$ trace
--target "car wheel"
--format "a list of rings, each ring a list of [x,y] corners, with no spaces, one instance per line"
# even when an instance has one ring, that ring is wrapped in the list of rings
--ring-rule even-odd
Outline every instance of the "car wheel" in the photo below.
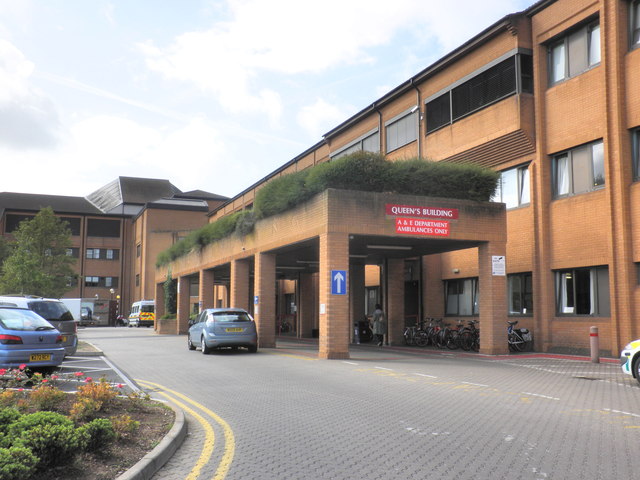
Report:
[[[640,355],[636,355],[632,365],[633,370],[633,374],[638,382],[640,383]]]
[[[201,350],[202,354],[206,355],[210,353],[212,349],[211,348],[207,346],[205,341],[204,337],[205,336],[201,337]]]
[[[249,353],[256,353],[258,348],[256,347],[258,346],[249,346],[248,349]]]
[[[187,335],[187,339],[188,349],[191,350],[195,350],[196,348],[193,344],[191,340],[190,335]]]

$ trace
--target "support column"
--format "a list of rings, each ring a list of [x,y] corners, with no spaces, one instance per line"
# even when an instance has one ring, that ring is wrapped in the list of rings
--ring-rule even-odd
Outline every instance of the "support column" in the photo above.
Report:
[[[255,260],[255,273],[254,277],[255,287],[255,294],[259,301],[255,307],[254,316],[257,324],[259,348],[275,348],[276,344],[275,336],[276,322],[276,258],[274,254],[258,253]]]
[[[311,337],[316,324],[318,299],[317,294],[316,283],[314,279],[314,274],[302,273],[299,279],[299,288],[300,296],[298,308],[298,313],[300,321],[300,328],[298,335],[303,338]]]
[[[341,232],[333,232],[320,235],[319,258],[319,286],[320,318],[319,357],[327,359],[344,359],[349,358],[350,325],[349,308],[349,300],[347,288],[349,284],[349,247],[348,234]],[[345,271],[347,278],[343,279],[346,294],[332,294],[332,283],[331,272],[337,270]]]
[[[200,313],[203,309],[212,308],[215,306],[214,299],[214,274],[213,270],[201,270],[199,277],[199,309]]]
[[[349,295],[351,316],[350,321],[350,333],[352,342],[355,330],[355,324],[360,321],[362,321],[365,315],[365,265],[350,265],[349,270],[350,281],[349,285],[350,289]]]
[[[183,276],[178,278],[177,293],[177,333],[182,334],[187,332],[190,313],[189,305],[190,297],[190,284],[189,277]]]
[[[157,322],[159,318],[165,315],[165,301],[164,286],[161,282],[160,284],[156,284],[155,301],[155,305],[156,325],[157,327]]]
[[[231,262],[230,275],[230,303],[229,307],[242,308],[248,311],[249,309],[249,263],[245,260],[234,260]]]
[[[387,334],[387,343],[393,345],[399,345],[403,343],[404,321],[405,312],[404,307],[405,294],[404,271],[404,259],[388,259],[386,273],[387,293],[386,305],[382,306],[386,312],[388,325]]]
[[[493,256],[500,256],[504,258],[506,250],[506,242],[490,242],[481,244],[478,249],[479,275],[479,314],[481,336],[480,337],[480,352],[491,355],[508,353],[507,332],[507,298],[506,275],[492,275]]]

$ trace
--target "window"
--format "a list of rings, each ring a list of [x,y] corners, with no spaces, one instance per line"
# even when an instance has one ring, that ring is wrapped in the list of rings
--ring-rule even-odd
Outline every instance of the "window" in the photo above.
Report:
[[[86,259],[98,259],[115,260],[119,259],[119,249],[97,249],[89,248],[86,252]]]
[[[479,311],[478,306],[478,278],[469,278],[471,279],[449,280],[445,281],[445,315],[478,315]]]
[[[591,191],[601,188],[605,185],[604,154],[603,141],[590,143],[553,156],[553,185],[555,198]]]
[[[386,136],[386,149],[387,153],[397,149],[416,140],[417,138],[417,111],[413,111],[412,113],[406,114],[400,119],[393,120],[385,126]]]
[[[366,134],[343,147],[335,152],[331,154],[331,159],[336,159],[349,154],[359,151],[366,151],[376,153],[380,151],[380,145],[379,134],[377,129],[366,133]]]
[[[631,135],[632,143],[632,153],[633,171],[634,179],[640,179],[640,128],[639,128],[632,131]]]
[[[508,285],[509,315],[529,315],[533,314],[533,294],[532,273],[530,272],[508,275],[507,279]]]
[[[81,219],[76,217],[61,217],[61,220],[65,221],[69,225],[67,225],[73,236],[78,236],[80,235],[81,227]]]
[[[640,46],[640,0],[635,0],[631,2],[630,19],[630,33],[631,45],[634,49]]]
[[[112,237],[116,238],[120,236],[120,221],[116,220],[94,219],[88,219],[87,224],[87,235],[91,237]]]
[[[530,203],[530,179],[528,166],[524,166],[511,169],[501,172],[501,177],[499,181],[497,189],[492,201],[505,203],[507,208],[515,208]]]
[[[486,68],[462,83],[452,86],[450,90],[440,95],[426,103],[426,131],[430,133],[457,120],[518,92],[532,93],[533,85],[533,67],[531,54],[517,54]]]
[[[600,29],[599,22],[597,21],[572,31],[565,36],[548,45],[549,69],[549,83],[552,85],[572,77],[579,75],[590,68],[599,64],[601,60],[600,41]]]
[[[17,230],[21,221],[25,220],[31,220],[35,217],[32,215],[7,214],[6,216],[5,233],[11,233]]]
[[[136,247],[136,256],[138,259],[141,255],[141,244],[137,244]]]
[[[608,266],[588,268],[579,268],[555,272],[557,315],[576,315],[609,316],[610,312],[609,285]]]
[[[107,277],[89,276],[85,276],[85,287],[96,287],[117,288],[119,281],[118,277]]]
[[[138,287],[140,286],[140,274],[136,274],[135,277],[135,286]]]
[[[66,249],[66,255],[73,258],[79,258],[79,248],[75,247],[71,247]]]

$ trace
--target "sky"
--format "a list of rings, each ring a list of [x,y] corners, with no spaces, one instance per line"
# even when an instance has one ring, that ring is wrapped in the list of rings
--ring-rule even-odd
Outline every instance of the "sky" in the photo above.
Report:
[[[203,190],[231,198],[320,141],[327,132],[506,15],[527,9],[533,0],[393,0],[173,0],[0,0],[0,192],[85,196],[120,176],[168,179],[182,191]]]

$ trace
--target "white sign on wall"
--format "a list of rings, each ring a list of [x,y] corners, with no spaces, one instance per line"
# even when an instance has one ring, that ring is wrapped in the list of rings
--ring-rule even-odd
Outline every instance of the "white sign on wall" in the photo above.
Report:
[[[505,256],[492,256],[492,276],[506,276],[506,261]]]

